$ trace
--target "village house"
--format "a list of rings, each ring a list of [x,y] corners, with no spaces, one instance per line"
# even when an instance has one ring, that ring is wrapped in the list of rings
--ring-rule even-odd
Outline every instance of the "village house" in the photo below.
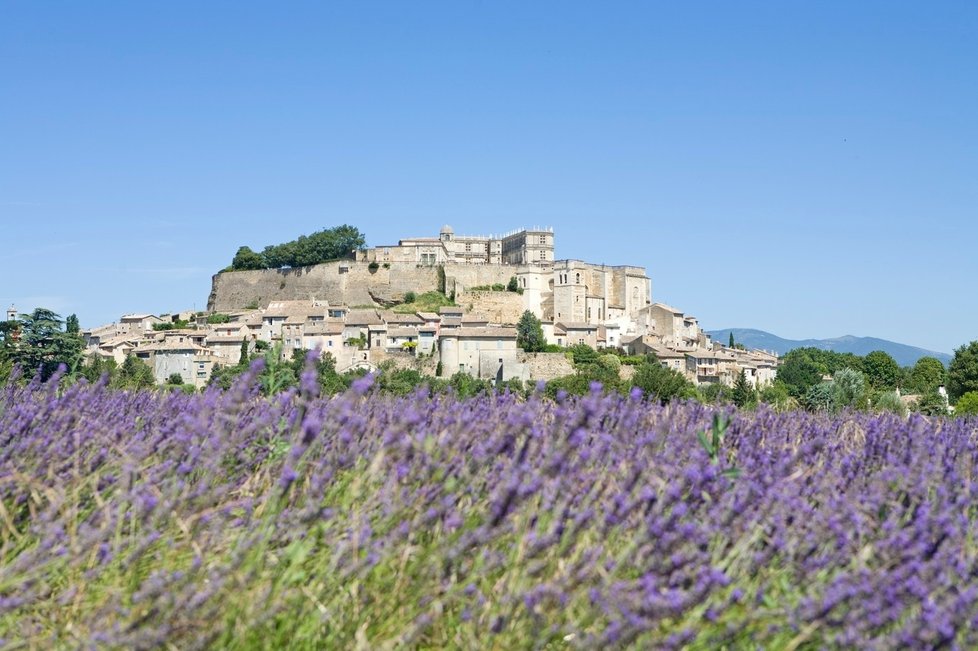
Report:
[[[515,378],[528,379],[525,365],[518,361],[518,349],[516,345],[516,329],[503,327],[484,327],[482,328],[460,328],[443,331],[439,339],[439,351],[444,375],[448,376],[458,372],[463,372],[478,378],[500,382]]]

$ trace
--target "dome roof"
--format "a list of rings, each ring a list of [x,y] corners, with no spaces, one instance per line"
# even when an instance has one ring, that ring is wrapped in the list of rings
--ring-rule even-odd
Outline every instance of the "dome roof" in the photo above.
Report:
[[[444,225],[440,230],[440,234],[454,234],[454,231],[452,227],[448,225]]]

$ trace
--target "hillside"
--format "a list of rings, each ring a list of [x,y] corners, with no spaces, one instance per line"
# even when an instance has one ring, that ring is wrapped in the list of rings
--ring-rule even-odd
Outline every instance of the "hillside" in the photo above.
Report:
[[[761,330],[742,328],[729,328],[709,331],[714,341],[726,344],[732,331],[736,341],[748,347],[771,351],[783,354],[793,349],[804,347],[811,347],[843,353],[851,353],[862,356],[875,350],[881,350],[889,354],[902,366],[911,366],[920,358],[926,356],[935,357],[948,366],[952,358],[949,354],[931,351],[917,347],[872,337],[859,337],[848,335],[835,338],[796,340],[785,339]]]

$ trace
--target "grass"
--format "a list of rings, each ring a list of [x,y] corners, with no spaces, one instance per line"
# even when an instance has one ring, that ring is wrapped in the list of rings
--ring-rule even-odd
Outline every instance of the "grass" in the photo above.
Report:
[[[407,313],[412,314],[418,312],[432,312],[437,313],[440,307],[455,306],[455,303],[443,293],[436,291],[430,291],[417,296],[414,302],[408,303],[403,303],[396,305],[391,308],[395,313]]]

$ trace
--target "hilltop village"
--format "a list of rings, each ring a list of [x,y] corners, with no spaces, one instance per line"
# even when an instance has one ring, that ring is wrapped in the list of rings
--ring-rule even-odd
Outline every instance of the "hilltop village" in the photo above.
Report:
[[[655,354],[662,365],[679,372],[698,385],[718,383],[731,386],[742,371],[750,384],[758,388],[774,381],[778,362],[776,354],[721,345],[700,330],[697,319],[676,308],[652,300],[651,281],[643,267],[594,264],[577,260],[555,260],[553,229],[523,229],[500,236],[462,236],[446,225],[436,237],[418,237],[358,251],[347,259],[300,268],[224,271],[214,276],[207,311],[166,314],[126,314],[113,323],[82,331],[88,354],[112,358],[120,365],[130,354],[148,363],[159,383],[178,374],[186,385],[206,386],[216,365],[236,365],[244,350],[281,346],[283,356],[300,349],[318,349],[334,358],[338,372],[356,369],[375,370],[382,364],[416,368],[423,373],[449,375],[459,372],[495,382],[548,380],[574,373],[564,352],[526,352],[517,347],[517,322],[526,310],[540,320],[547,343],[560,348],[583,344],[595,349],[617,349],[629,355]],[[440,297],[437,308],[418,297]]]

